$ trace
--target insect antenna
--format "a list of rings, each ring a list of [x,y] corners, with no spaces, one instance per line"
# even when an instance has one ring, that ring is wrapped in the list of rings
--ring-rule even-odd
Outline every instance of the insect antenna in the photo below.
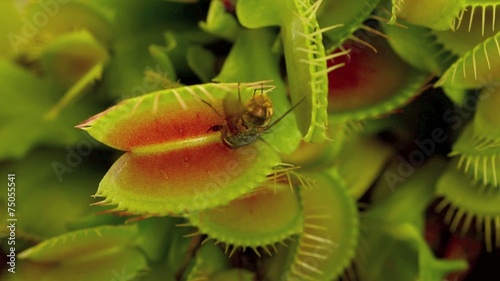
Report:
[[[200,100],[211,108],[218,116],[223,117],[223,115],[218,112],[213,106],[212,104],[202,99],[200,99]]]
[[[267,125],[266,131],[270,129],[274,126],[290,113],[293,110],[305,100],[305,97],[303,97],[303,98],[289,109],[277,119],[268,126]]]

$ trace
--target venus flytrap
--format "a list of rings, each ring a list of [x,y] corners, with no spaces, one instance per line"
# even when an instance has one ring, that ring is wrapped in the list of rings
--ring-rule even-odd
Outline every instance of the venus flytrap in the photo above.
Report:
[[[483,87],[484,81],[481,81],[480,77],[488,77],[492,75],[496,77],[497,70],[500,66],[500,47],[498,43],[500,39],[500,33],[496,33],[495,35],[486,39],[482,42],[476,45],[470,50],[465,53],[452,65],[447,70],[435,85],[436,86],[451,86],[459,88],[469,88],[467,89]]]
[[[10,60],[15,58],[18,53],[28,46],[22,43],[28,43],[22,35],[23,23],[23,19],[20,12],[16,7],[14,1],[4,1],[0,3],[0,9],[10,15],[7,17],[3,17],[0,22],[0,33],[5,34],[8,40],[0,40],[0,57],[3,59]],[[17,40],[21,40],[17,44]]]
[[[239,19],[242,25],[248,28],[257,28],[269,26],[280,26],[287,69],[288,81],[293,104],[305,97],[304,101],[296,110],[298,127],[307,142],[320,142],[326,139],[327,116],[326,112],[327,100],[328,72],[340,66],[336,65],[327,69],[326,63],[331,57],[326,57],[322,39],[322,33],[336,27],[320,27],[316,19],[316,13],[323,0],[312,3],[308,0],[280,1],[271,2],[265,1],[246,1],[239,1],[236,10]]]
[[[457,168],[464,172],[466,175],[477,183],[495,188],[499,186],[500,176],[500,165],[499,161],[500,155],[500,150],[498,146],[492,146],[480,148],[478,146],[478,136],[473,133],[474,127],[470,124],[466,126],[459,139],[454,143],[453,150],[449,155],[450,157],[454,157],[458,159]]]
[[[227,13],[226,7],[222,0],[217,0],[215,1],[211,1],[209,10],[208,11],[207,18],[205,22],[200,22],[199,25],[201,29],[216,36],[224,39],[230,41],[235,41],[235,40],[240,29],[239,23],[237,21],[231,14]]]
[[[206,49],[202,47],[198,46],[193,46],[195,47],[190,47],[187,51],[186,57],[188,62],[189,66],[196,75],[203,83],[207,83],[211,81],[216,75],[214,67],[216,64],[217,59],[213,53]]]
[[[500,104],[500,89],[498,86],[494,86],[490,90],[487,86],[480,92],[477,103],[476,114],[472,122],[474,137],[474,144],[478,150],[481,150],[491,148],[498,148],[500,145],[500,134],[497,130],[500,124],[500,120],[495,112]]]
[[[91,85],[102,78],[103,69],[109,59],[109,55],[106,49],[93,38],[92,34],[83,31],[70,33],[61,36],[46,45],[41,54],[40,61],[41,68],[45,76],[66,90],[64,96],[46,113],[44,117],[49,120],[56,118],[60,111],[69,103],[76,99],[87,91]]]
[[[18,122],[26,122],[38,128],[27,134],[9,149],[8,157],[22,156],[31,146],[37,143],[45,143],[51,139],[62,144],[72,144],[80,137],[69,131],[60,131],[67,126],[62,125],[84,112],[93,112],[90,99],[75,107],[68,104],[83,93],[102,75],[103,67],[108,59],[107,48],[111,41],[109,19],[89,5],[74,1],[65,5],[55,2],[44,5],[40,3],[30,3],[20,11],[13,14],[13,21],[19,16],[24,22],[21,33],[11,32],[9,36],[12,46],[16,51],[16,60],[20,65],[24,65],[41,78],[23,78],[27,80],[40,80],[37,82],[31,81],[32,86],[9,90],[8,85],[17,80],[3,83],[6,87],[5,91],[6,99],[18,103],[24,104],[24,108],[20,106],[15,121],[9,122],[10,128],[5,128],[4,132],[11,135],[16,127],[20,127]],[[22,115],[23,110],[32,111],[36,116],[36,120],[25,120],[31,117]],[[38,108],[27,109],[29,106],[21,100],[27,99]],[[19,72],[12,70],[7,70],[18,77]],[[7,69],[10,63],[4,62]],[[59,138],[53,138],[54,133]],[[15,116],[8,116],[9,120]],[[3,79],[9,79],[7,75]]]
[[[207,84],[160,91],[124,101],[102,113],[92,117],[78,126],[103,143],[126,152],[113,166],[103,179],[95,196],[106,198],[97,205],[116,205],[115,211],[125,211],[138,214],[164,215],[175,214],[218,206],[238,197],[254,188],[272,172],[272,167],[281,164],[277,154],[266,142],[258,141],[239,149],[232,149],[223,144],[220,133],[211,130],[212,126],[223,124],[223,117],[216,114],[215,110],[222,112],[221,100],[226,95],[237,95],[238,85],[234,84]],[[251,84],[242,84],[239,89],[245,94],[245,99],[255,88],[248,88]],[[210,100],[211,108],[204,103],[202,99]],[[256,87],[262,82],[256,82],[252,87]]]
[[[447,68],[457,59],[457,55],[453,53],[440,43],[433,34],[432,29],[421,26],[411,24],[404,21],[398,21],[400,25],[396,25],[386,24],[382,25],[383,30],[390,39],[387,41],[397,55],[403,60],[412,66],[422,71],[429,72],[436,75],[442,75]]]
[[[4,140],[0,147],[0,159],[13,159],[22,158],[34,147],[39,144],[62,145],[75,145],[82,135],[67,127],[72,123],[84,118],[98,109],[91,99],[83,100],[78,105],[72,104],[63,109],[57,118],[49,120],[43,118],[50,110],[63,93],[62,89],[47,79],[42,79],[15,64],[5,61],[0,61],[1,82],[4,88],[2,95],[4,102],[0,106],[2,119],[6,122],[0,123],[0,135]],[[8,137],[14,135],[19,137],[15,139]],[[59,138],[53,138],[54,133]],[[32,128],[27,131],[23,128]]]
[[[317,14],[318,21],[320,26],[337,26],[339,27],[324,32],[325,39],[326,43],[327,53],[329,53],[341,46],[342,43],[348,39],[369,46],[370,44],[369,39],[359,38],[354,34],[356,30],[361,29],[371,32],[375,35],[381,35],[378,31],[363,23],[368,18],[372,17],[377,19],[381,19],[376,16],[371,16],[371,14],[379,3],[379,0],[356,0],[354,1],[325,1],[319,8]]]
[[[388,114],[408,103],[410,99],[421,93],[428,78],[428,74],[412,67],[398,57],[390,47],[384,37],[373,37],[370,43],[379,51],[375,52],[371,49],[351,41],[344,41],[342,48],[351,50],[348,54],[338,59],[345,66],[329,73],[329,96],[328,111],[330,120],[337,123],[363,120],[378,117],[384,114]],[[335,52],[341,52],[340,48]]]
[[[103,85],[100,89],[103,95],[117,99],[123,99],[148,93],[157,89],[149,88],[144,80],[144,71],[148,69],[167,74],[169,79],[176,81],[178,76],[192,73],[186,58],[186,52],[191,47],[216,41],[215,37],[203,31],[198,28],[198,19],[182,15],[191,14],[190,5],[168,1],[149,1],[147,5],[132,1],[121,2],[111,1],[106,3],[95,3],[114,12],[113,29],[116,39],[113,48],[113,58],[109,63],[105,73],[106,79],[103,80]]]
[[[499,54],[496,15],[498,3],[490,1],[410,1],[218,0],[193,3],[186,1],[114,1],[80,0],[46,8],[49,1],[31,1],[23,13],[16,13],[12,5],[0,4],[14,16],[0,19],[0,31],[22,32],[23,16],[48,15],[48,22],[36,30],[16,52],[1,53],[0,75],[4,92],[0,112],[1,159],[14,159],[27,155],[32,164],[19,169],[26,161],[1,164],[19,170],[20,204],[19,249],[28,249],[20,255],[19,274],[6,280],[117,280],[152,281],[297,280],[330,281],[347,272],[361,281],[442,281],[448,272],[463,270],[465,262],[437,259],[423,236],[427,206],[436,198],[435,181],[440,199],[439,210],[449,209],[445,219],[453,230],[483,235],[488,252],[499,246],[497,201],[498,140],[496,84]],[[294,105],[299,105],[270,129],[251,135],[257,138],[239,147],[228,145],[225,128],[240,117],[223,106],[225,101],[247,101],[266,92],[275,121]],[[82,135],[72,126],[93,115],[77,127],[112,149],[92,149],[88,161],[103,162],[98,166],[81,160],[52,191],[46,177],[47,171],[56,179],[49,163],[60,160],[52,153],[29,152],[36,145],[63,146],[81,141]],[[414,146],[414,131],[424,134],[439,124],[444,117],[446,142],[435,143],[426,155],[445,154],[453,143],[447,170],[443,161],[432,159],[409,163],[393,152],[405,153]],[[417,98],[434,75],[457,106],[464,105],[472,119],[458,139],[454,139],[466,117],[452,124],[448,111],[441,113],[439,91]],[[468,89],[484,88],[475,103],[470,106]],[[87,208],[92,193],[104,199]],[[103,178],[96,191],[97,178],[87,174],[90,169]],[[31,207],[44,210],[43,219],[31,211]],[[58,214],[61,220],[52,224],[45,222]],[[369,204],[358,211],[356,201]],[[31,179],[20,177],[32,169]],[[0,51],[11,43],[1,41]],[[103,214],[89,218],[89,211]],[[382,168],[394,156],[387,171]],[[30,160],[36,156],[47,161]]]
[[[419,1],[413,0],[392,0],[392,10],[391,8],[392,15],[391,22],[395,22],[400,19],[405,20],[413,24],[428,27],[437,30],[445,30],[450,28],[455,18],[465,6],[466,0],[440,0],[436,1],[430,0]]]
[[[18,273],[8,275],[6,280],[10,281],[33,280],[52,280],[56,281],[63,280],[111,280],[117,276],[116,268],[121,269],[122,280],[133,280],[139,273],[147,268],[147,264],[143,254],[133,245],[138,233],[136,226],[103,226],[68,233],[49,239],[20,253],[19,257],[21,261]]]
[[[24,11],[24,15],[28,20],[32,20],[34,24],[37,24],[37,32],[31,40],[36,41],[44,41],[47,39],[54,39],[62,35],[77,31],[86,30],[95,36],[98,41],[106,47],[110,47],[113,42],[113,23],[115,15],[113,10],[103,5],[98,5],[90,1],[83,1],[78,0],[74,1],[57,1],[44,3],[35,1],[27,4]],[[42,20],[45,14],[46,22]]]
[[[148,50],[151,56],[157,64],[155,69],[152,70],[148,69],[144,71],[158,72],[161,76],[164,76],[164,79],[168,79],[170,83],[175,84],[175,82],[178,78],[175,68],[171,59],[172,54],[171,53],[176,46],[177,42],[174,34],[169,33],[165,33],[164,38],[165,36],[166,46],[152,45],[148,46]],[[165,83],[159,83],[158,88],[147,89],[143,94],[156,90],[171,88],[172,86],[165,85]],[[148,75],[145,73],[146,77]]]
[[[424,220],[422,214],[434,197],[434,184],[442,171],[445,164],[441,159],[433,159],[418,170],[403,183],[399,187],[396,191],[384,198],[361,215],[361,226],[360,245],[355,262],[361,280],[423,280],[438,281],[443,279],[448,272],[465,269],[467,264],[463,261],[448,261],[436,259],[430,250],[423,237]]]
[[[492,5],[484,4],[476,4],[474,5],[466,6],[457,17],[453,26],[453,29],[442,31],[432,31],[432,32],[440,43],[448,49],[458,55],[463,55],[480,43],[497,33],[500,27],[500,22],[496,20],[496,14],[499,12],[500,6],[499,4]]]
[[[393,148],[386,144],[378,140],[371,137],[361,136],[355,136],[348,139],[336,159],[334,169],[336,169],[345,181],[349,195],[356,199],[361,198],[372,185],[380,174],[389,159],[394,153]],[[363,174],[363,177],[359,177],[359,174]]]
[[[87,1],[64,1],[65,3],[57,1],[49,1],[44,3],[40,1],[33,1],[20,6],[17,10],[13,11],[7,22],[8,25],[17,21],[18,26],[12,27],[7,34],[7,38],[10,44],[11,50],[14,50],[15,54],[17,60],[23,63],[30,64],[37,60],[40,50],[48,43],[62,35],[78,31],[86,30],[95,36],[100,43],[107,47],[111,45],[113,40],[112,35],[111,21],[114,16],[109,11],[99,5],[95,5]],[[12,9],[6,5],[5,9]]]
[[[275,243],[281,243],[291,235],[302,233],[304,220],[302,209],[297,193],[292,192],[288,184],[279,184],[275,185],[270,181],[224,206],[192,213],[188,216],[190,224],[198,228],[198,234],[208,234],[207,240],[214,240],[218,243],[224,243],[226,252],[231,256],[236,250],[250,248],[260,256],[262,252],[272,255],[272,250],[276,251]]]
[[[61,235],[70,230],[67,225],[86,215],[94,215],[93,211],[84,206],[74,206],[80,202],[92,203],[87,194],[95,188],[91,187],[99,182],[99,176],[94,174],[86,166],[66,176],[63,183],[59,181],[53,170],[49,158],[63,162],[66,153],[65,149],[46,149],[31,152],[29,157],[10,165],[6,165],[0,169],[4,173],[15,170],[19,175],[30,174],[30,177],[21,177],[17,179],[17,184],[25,187],[17,189],[17,206],[16,211],[18,219],[23,222],[17,225],[17,246],[18,252],[26,247],[55,236]],[[7,194],[0,194],[0,206],[7,208]],[[44,216],[40,217],[33,209],[44,209]],[[47,204],[51,200],[61,201],[57,204]],[[0,233],[6,234],[9,229],[1,229]],[[6,213],[1,213],[2,219],[6,219]],[[44,186],[40,186],[40,182],[44,182]]]
[[[339,175],[334,173],[328,174],[316,174],[310,177],[315,181],[315,186],[306,190],[302,190],[300,194],[304,212],[304,227],[297,240],[293,242],[288,253],[288,258],[286,263],[284,280],[311,280],[326,281],[339,276],[349,264],[358,244],[359,222],[358,214],[353,200],[349,197],[347,189]]]
[[[294,105],[293,101],[290,103],[287,97],[285,80],[281,77],[279,65],[279,56],[271,52],[272,47],[277,35],[273,29],[269,28],[264,28],[247,30],[242,28],[237,38],[218,75],[214,79],[214,81],[224,82],[257,81],[271,80],[275,88],[268,95],[273,105],[273,121],[281,116]],[[297,128],[295,115],[297,110],[293,110],[271,129],[263,134],[262,138],[277,151],[285,154],[293,152],[297,147],[301,139],[300,133]]]
[[[445,173],[441,176],[437,185],[437,193],[442,198],[435,210],[446,212],[445,220],[450,226],[450,230],[464,235],[470,230],[478,236],[483,238],[487,251],[491,251],[495,248],[500,248],[500,232],[498,231],[500,219],[500,196],[497,188],[487,187],[482,186],[478,183],[474,184],[464,173],[456,168],[456,160],[450,163]]]

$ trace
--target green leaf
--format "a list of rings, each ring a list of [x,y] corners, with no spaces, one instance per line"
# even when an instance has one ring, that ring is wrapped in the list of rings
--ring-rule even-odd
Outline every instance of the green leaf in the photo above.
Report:
[[[193,281],[202,279],[207,280],[212,280],[212,276],[216,275],[219,272],[229,267],[229,260],[219,247],[211,243],[203,244],[197,253],[192,262],[193,263],[187,275],[186,280],[189,281]]]
[[[444,161],[438,158],[434,158],[418,169],[408,178],[404,178],[403,183],[396,191],[378,202],[361,216],[362,228],[361,244],[365,246],[356,259],[356,264],[362,280],[387,280],[402,281],[418,279],[422,280],[441,281],[448,272],[466,269],[466,261],[454,261],[440,260],[434,257],[431,250],[423,237],[424,227],[424,218],[425,210],[433,199],[435,194],[435,184],[445,165]]]
[[[40,59],[40,63],[45,75],[46,75],[55,82],[68,88],[76,83],[83,83],[79,81],[86,75],[97,65],[104,65],[109,58],[107,50],[87,31],[79,31],[65,34],[44,46]],[[92,80],[100,77],[100,72],[90,78],[87,78],[87,83],[92,82]]]
[[[272,82],[276,87],[269,96],[273,103],[274,117],[275,120],[280,117],[288,110],[292,107],[287,97],[285,84],[280,73],[279,57],[271,52],[272,46],[276,37],[274,30],[261,28],[253,30],[242,30],[239,34],[228,56],[225,61],[221,73],[213,80],[224,82],[236,82],[272,80]],[[290,153],[296,149],[301,139],[294,117],[296,110],[294,110],[273,127],[270,132],[264,134],[263,137],[273,148],[282,153]]]
[[[402,107],[422,91],[429,79],[429,75],[425,72],[415,69],[401,59],[392,49],[385,38],[377,37],[370,42],[378,52],[366,47],[362,48],[353,41],[344,42],[342,47],[351,50],[348,56],[343,56],[337,59],[345,65],[329,73],[329,99],[328,110],[330,120],[337,122],[358,121],[387,115]],[[337,54],[341,52],[340,47]]]
[[[15,158],[21,158],[36,144],[45,144],[68,145],[76,144],[83,136],[73,127],[78,121],[95,112],[95,105],[92,100],[84,101],[77,105],[74,104],[63,109],[57,118],[52,120],[45,120],[43,117],[55,103],[62,93],[60,89],[46,80],[42,80],[15,65],[4,61],[0,61],[0,79],[3,89],[2,96],[3,100],[0,106],[0,116],[2,120],[0,124],[0,137],[2,141],[0,145],[0,159]]]
[[[447,168],[440,178],[437,184],[437,194],[443,198],[436,208],[437,211],[442,211],[448,206],[445,217],[445,222],[450,225],[450,230],[454,232],[458,232],[464,235],[470,230],[474,232],[479,236],[484,237],[484,241],[487,251],[491,252],[494,248],[500,248],[500,241],[497,240],[499,233],[496,227],[497,223],[500,218],[500,194],[496,188],[487,188],[471,181],[469,177],[457,168],[457,161],[455,160],[449,163]],[[472,225],[476,226],[471,228]]]
[[[105,226],[96,228],[83,230],[69,233],[47,240],[17,255],[21,260],[18,270],[9,280],[52,280],[56,281],[69,280],[81,281],[88,280],[131,280],[141,271],[147,268],[146,260],[142,254],[131,245],[137,234],[137,228],[132,226],[111,227]]]
[[[393,6],[392,10],[393,16],[407,21],[413,24],[427,27],[438,30],[445,30],[451,28],[453,20],[457,17],[462,9],[465,8],[465,4],[466,0],[392,0]]]
[[[277,25],[281,27],[281,33],[283,42],[290,92],[293,104],[305,99],[297,108],[296,113],[298,126],[306,142],[321,142],[326,140],[327,117],[326,106],[327,108],[328,81],[327,74],[332,69],[327,69],[327,59],[322,40],[322,31],[316,20],[316,12],[322,1],[318,1],[313,4],[309,0],[277,1],[263,1],[246,0],[238,2],[236,9],[239,20],[246,28],[254,28]]]
[[[142,249],[149,261],[156,262],[165,257],[171,245],[173,235],[174,231],[173,230],[180,221],[180,218],[164,217],[159,218],[150,218],[136,222],[139,228],[139,235],[137,241],[138,246]]]
[[[231,148],[223,143],[221,133],[212,129],[214,126],[223,125],[228,121],[218,112],[222,112],[222,99],[228,95],[236,95],[238,86],[245,99],[253,94],[257,84],[225,84],[205,84],[166,90],[123,101],[105,111],[90,118],[78,127],[87,131],[96,139],[110,146],[127,152],[117,160],[102,180],[96,195],[107,198],[97,204],[116,205],[116,211],[126,210],[131,213],[146,213],[160,215],[211,208],[228,202],[257,187],[280,161],[276,152],[267,144],[260,140],[238,148]],[[206,99],[205,103],[200,99]]]
[[[56,38],[75,31],[82,30],[86,30],[102,44],[108,48],[112,45],[114,38],[112,23],[115,15],[113,10],[103,7],[106,5],[98,5],[89,1],[83,1],[49,2],[37,1],[30,5],[26,5],[26,17],[27,21],[26,26],[27,31],[31,28],[34,33],[32,40],[35,42],[39,40],[44,43],[48,38]],[[49,19],[42,25],[44,16]]]
[[[17,54],[22,51],[29,46],[29,39],[22,33],[23,21],[20,12],[16,9],[14,1],[2,1],[0,4],[0,10],[2,10],[4,15],[0,19],[0,34],[5,34],[0,41],[0,58],[8,60],[12,58]]]
[[[373,183],[387,163],[388,159],[394,154],[393,148],[372,137],[362,137],[358,136],[347,140],[336,159],[338,163],[335,167],[345,181],[350,195],[355,199],[359,199]]]
[[[209,281],[232,281],[236,280],[241,281],[251,281],[256,280],[256,274],[253,272],[247,270],[241,269],[232,269],[224,271],[223,271],[216,274],[210,277]]]
[[[194,46],[187,50],[187,60],[189,65],[193,71],[198,77],[202,82],[206,83],[211,81],[216,75],[215,71],[216,59],[213,53],[208,50],[198,46]]]
[[[399,21],[400,25],[393,25],[387,24],[382,26],[386,33],[391,39],[387,41],[395,52],[405,61],[414,67],[420,70],[429,72],[440,75],[450,66],[457,57],[453,53],[438,42],[436,37],[432,35],[432,30],[424,27],[411,24],[403,21]]]
[[[259,28],[271,26],[278,26],[282,24],[286,13],[290,13],[289,7],[292,7],[291,1],[277,1],[255,0],[239,0],[236,6],[236,11],[238,19],[243,26],[249,28]]]
[[[89,196],[93,191],[100,178],[100,171],[93,165],[88,164],[87,157],[94,147],[90,140],[81,140],[79,146],[56,149],[50,149],[36,150],[25,158],[9,165],[3,166],[0,170],[5,174],[15,172],[17,185],[16,192],[16,216],[20,222],[16,230],[19,239],[26,239],[37,241],[65,233],[68,229],[67,224],[87,215],[93,215],[94,211],[88,205],[93,201]],[[0,194],[0,207],[7,209],[7,192]],[[42,216],[32,210],[44,210]],[[6,234],[9,229],[1,229],[0,233]],[[6,213],[0,213],[0,218],[5,219]],[[50,205],[46,202],[58,202]]]
[[[175,68],[169,56],[169,52],[172,51],[167,47],[163,47],[156,45],[150,45],[149,48],[149,52],[158,64],[157,67],[157,72],[160,68],[163,73],[161,74],[164,75],[170,80],[174,81],[178,79],[175,70]]]
[[[225,8],[224,3],[220,0],[214,0],[216,1],[211,1],[207,17],[206,22],[200,22],[199,27],[203,30],[216,36],[220,37],[229,41],[234,41],[239,31],[240,27],[237,21],[234,16],[227,12]]]
[[[52,120],[56,118],[63,108],[76,99],[86,91],[96,80],[100,80],[102,76],[103,68],[103,64],[96,64],[95,66],[88,70],[89,71],[82,76],[64,95],[57,104],[56,104],[44,115],[44,119],[48,120]]]
[[[325,32],[324,36],[332,41],[328,49],[331,50],[335,49],[341,45],[343,41],[352,36],[355,31],[363,26],[363,22],[368,19],[368,18],[380,1],[381,0],[358,0],[340,1],[325,1],[320,6],[317,15],[319,25],[323,27],[332,26],[337,26],[339,27]]]
[[[493,36],[488,38],[464,54],[452,65],[448,68],[439,81],[436,82],[435,86],[448,86],[456,88],[464,88],[468,89],[484,87],[495,83],[497,70],[500,68],[500,46],[498,43],[500,36],[500,31]]]
[[[259,247],[267,249],[266,247],[285,240],[292,235],[300,233],[303,227],[303,222],[302,209],[297,197],[290,189],[290,186],[286,184],[264,184],[250,193],[228,203],[227,205],[212,209],[192,213],[188,216],[190,223],[198,228],[201,233],[207,234],[210,238],[234,247],[232,249],[250,247],[256,250]]]
[[[287,280],[312,280],[325,281],[337,278],[346,269],[354,255],[358,243],[359,225],[359,219],[354,200],[348,195],[347,190],[338,174],[332,173],[328,175],[318,173],[310,176],[315,182],[315,186],[307,189],[305,187],[300,191],[304,212],[304,231],[299,234],[298,240],[294,241],[290,250],[288,266],[285,273]]]

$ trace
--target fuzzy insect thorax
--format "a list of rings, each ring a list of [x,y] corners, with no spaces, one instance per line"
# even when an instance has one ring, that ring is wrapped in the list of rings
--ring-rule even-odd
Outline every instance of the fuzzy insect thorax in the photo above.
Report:
[[[253,96],[245,105],[245,110],[242,116],[242,120],[246,126],[250,128],[252,127],[256,128],[260,128],[268,126],[271,121],[273,113],[273,105],[271,101],[266,94],[261,93]]]
[[[230,148],[236,148],[250,144],[254,142],[260,138],[261,134],[267,131],[279,122],[305,99],[303,99],[293,106],[275,121],[271,123],[273,115],[273,104],[263,90],[260,94],[254,92],[252,98],[243,105],[240,98],[236,99],[233,95],[228,95],[224,98],[223,103],[224,114],[225,120],[224,124],[218,124],[211,127],[208,131],[220,131],[223,143]],[[205,102],[208,105],[213,108],[210,104]]]

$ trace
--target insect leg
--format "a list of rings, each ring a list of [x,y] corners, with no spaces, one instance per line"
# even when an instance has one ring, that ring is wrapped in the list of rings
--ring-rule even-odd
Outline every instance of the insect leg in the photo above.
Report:
[[[238,97],[240,104],[241,102],[240,87],[240,82],[238,82]]]
[[[277,119],[272,123],[268,126],[267,125],[266,130],[268,130],[278,123],[280,121],[293,110],[305,100],[305,97],[303,97],[303,98],[289,109]]]

